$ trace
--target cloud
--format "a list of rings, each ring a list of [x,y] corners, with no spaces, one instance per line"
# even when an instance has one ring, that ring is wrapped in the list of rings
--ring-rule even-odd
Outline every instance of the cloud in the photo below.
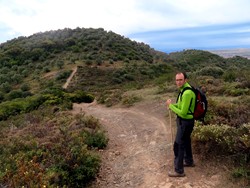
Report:
[[[182,28],[167,30],[150,31],[146,32],[136,33],[129,35],[129,38],[138,41],[144,42],[151,45],[151,47],[161,51],[167,52],[178,51],[185,49],[210,49],[241,48],[245,47],[246,48],[250,48],[250,22],[245,23],[237,24],[230,24],[207,26],[192,27],[186,28]]]
[[[128,25],[137,25],[133,16],[137,13],[133,7],[134,1],[132,0],[123,1],[109,0],[104,1],[98,0],[93,0],[89,1],[83,0],[73,0],[69,1],[57,0],[42,0],[38,1],[26,0],[21,1],[15,0],[1,2],[0,15],[0,23],[2,23],[12,30],[17,33],[21,33],[24,35],[29,35],[36,32],[59,29],[70,27],[70,28],[83,27],[103,28],[107,30],[114,30],[119,32],[128,31],[131,29]]]
[[[148,32],[153,33],[157,31],[165,31],[169,36],[173,36],[172,41],[179,44],[187,43],[176,39],[173,31],[178,32],[183,32],[187,29],[192,28],[212,27],[218,25],[227,25],[241,23],[250,23],[250,18],[249,9],[250,5],[250,1],[246,0],[211,0],[207,1],[201,0],[154,0],[100,0],[40,0],[0,0],[0,42],[19,36],[28,36],[38,32],[68,28],[84,27],[85,28],[103,28],[126,36],[130,36],[136,33],[144,33]],[[141,36],[140,40],[156,43],[158,36],[155,40],[150,36],[152,39],[147,38],[143,39]],[[217,32],[217,29],[212,32]],[[202,35],[205,35],[205,30]]]

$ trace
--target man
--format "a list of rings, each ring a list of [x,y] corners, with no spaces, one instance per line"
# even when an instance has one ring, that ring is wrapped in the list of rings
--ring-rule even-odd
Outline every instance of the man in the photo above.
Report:
[[[185,175],[184,170],[184,166],[189,167],[193,167],[194,165],[191,143],[191,134],[193,130],[194,125],[194,121],[193,114],[195,106],[195,93],[191,90],[188,89],[183,92],[182,97],[179,93],[176,104],[172,104],[171,99],[168,99],[166,103],[169,109],[173,111],[177,116],[176,121],[177,127],[177,131],[173,149],[175,157],[174,162],[175,169],[173,172],[169,172],[168,175],[171,177],[184,177]],[[176,74],[176,84],[180,91],[187,87],[191,87],[187,80],[187,76],[185,72],[181,72]]]

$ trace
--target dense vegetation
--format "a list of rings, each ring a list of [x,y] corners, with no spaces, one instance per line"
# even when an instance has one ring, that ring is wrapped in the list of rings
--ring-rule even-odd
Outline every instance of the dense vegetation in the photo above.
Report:
[[[106,147],[108,140],[98,121],[92,117],[88,117],[83,114],[75,116],[67,112],[75,102],[91,102],[95,99],[99,102],[110,106],[120,103],[123,99],[123,94],[128,90],[146,87],[158,86],[159,93],[176,92],[173,82],[173,78],[176,71],[183,70],[189,74],[191,83],[195,86],[205,86],[209,102],[209,109],[206,119],[206,126],[197,125],[194,133],[195,149],[207,156],[226,156],[237,167],[234,174],[235,177],[244,177],[248,184],[250,180],[250,125],[250,60],[239,56],[226,59],[206,51],[196,50],[188,50],[167,54],[156,51],[145,44],[136,42],[112,32],[101,29],[91,29],[77,28],[38,33],[28,37],[21,37],[9,41],[0,45],[0,129],[1,133],[0,146],[0,185],[19,187],[20,186],[58,186],[81,187],[93,179],[98,171],[101,161],[95,150]],[[78,70],[68,88],[62,89],[63,85],[75,66]],[[126,104],[135,102],[139,99],[135,97],[126,100]]]

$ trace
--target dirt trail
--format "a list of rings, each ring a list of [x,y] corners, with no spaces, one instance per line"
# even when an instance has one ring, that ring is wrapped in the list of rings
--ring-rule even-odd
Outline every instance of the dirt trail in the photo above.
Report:
[[[198,160],[196,155],[194,155],[196,167],[185,169],[186,177],[182,178],[171,178],[167,176],[168,171],[173,169],[173,156],[171,138],[170,123],[167,110],[164,101],[158,100],[150,100],[152,101],[142,102],[130,108],[114,107],[108,108],[102,105],[94,103],[90,104],[74,104],[73,109],[73,113],[77,113],[84,112],[88,115],[92,115],[100,120],[106,130],[110,140],[107,149],[100,151],[102,156],[103,162],[100,172],[92,187],[99,188],[114,188],[118,187],[125,188],[209,188],[238,187],[226,181],[226,177],[223,171],[223,168],[219,169],[203,162]],[[172,116],[172,125],[175,125],[174,118]]]
[[[77,67],[78,66],[74,67],[71,74],[63,86],[63,87],[65,90],[68,86],[71,80],[77,71]]]

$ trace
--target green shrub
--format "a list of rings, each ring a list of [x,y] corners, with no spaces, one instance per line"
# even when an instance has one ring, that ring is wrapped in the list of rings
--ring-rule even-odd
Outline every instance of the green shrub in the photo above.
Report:
[[[104,131],[97,130],[99,131],[95,131],[89,132],[91,131],[85,131],[83,134],[85,138],[85,143],[90,147],[92,147],[102,149],[106,147],[108,142],[108,140],[105,135]]]
[[[0,91],[0,103],[4,100],[5,96],[3,92]]]
[[[242,168],[244,167],[238,167],[240,168],[235,168],[232,172],[232,176],[235,178],[239,178],[246,177],[249,182],[250,182],[250,169]]]
[[[231,70],[232,71],[228,71],[224,72],[223,77],[224,81],[229,82],[234,82],[236,80],[237,76],[235,72]]]
[[[122,104],[126,106],[131,106],[135,104],[135,103],[140,101],[143,99],[139,96],[133,95],[124,95],[122,98]]]
[[[73,102],[78,103],[84,102],[85,103],[90,103],[94,101],[94,96],[83,91],[78,90],[73,93],[67,93],[65,94],[68,99]]]
[[[218,150],[221,154],[225,154],[238,152],[239,150],[243,149],[247,151],[247,149],[250,149],[250,139],[249,141],[250,135],[250,124],[245,124],[237,128],[226,125],[206,125],[208,126],[197,125],[194,130],[193,135],[194,140],[201,142],[205,142],[209,144],[209,141],[211,145],[211,149],[217,152],[216,150],[216,146],[222,147],[226,148],[222,150]],[[215,143],[215,145],[211,144]]]
[[[20,90],[14,90],[10,91],[7,95],[7,98],[8,100],[12,100],[18,98],[22,98],[23,96],[23,92]]]
[[[215,157],[218,159],[226,160],[230,164],[234,165],[236,169],[233,173],[233,175],[238,177],[240,176],[247,179],[250,181],[249,177],[250,161],[250,124],[244,124],[238,128],[232,127],[225,125],[210,125],[204,126],[196,124],[192,135],[193,141],[194,150],[199,153],[205,158],[210,159]]]
[[[46,105],[56,105],[64,103],[63,102],[63,97],[52,95],[54,94],[43,94],[43,97],[46,99],[44,103]]]
[[[88,116],[80,114],[78,115],[76,115],[76,124],[82,128],[90,128],[92,130],[96,130],[100,128],[100,124],[99,120],[95,118],[92,116]]]
[[[234,82],[230,83],[224,84],[224,93],[225,95],[234,96],[248,95],[250,92],[249,88],[245,88],[242,83],[238,82]]]
[[[225,91],[225,94],[232,96],[236,96],[247,95],[250,93],[250,91],[247,87],[246,89],[240,88],[233,88],[235,89],[230,89]]]
[[[210,66],[203,68],[197,72],[198,75],[207,76],[213,76],[214,78],[218,78],[223,75],[224,72],[222,68],[214,66],[215,67],[211,67]]]
[[[34,113],[24,118],[29,122],[29,127],[18,127],[22,134],[10,135],[11,139],[1,136],[0,141],[0,183],[9,187],[85,187],[89,182],[95,178],[99,170],[101,162],[100,156],[93,150],[91,148],[96,147],[97,149],[106,147],[108,140],[105,135],[105,132],[101,130],[101,126],[98,120],[91,116],[87,116],[83,114],[78,114],[76,117],[69,114],[58,114],[56,117],[50,116],[49,109],[43,109],[47,113],[46,117],[40,118],[39,122],[31,120],[32,119],[37,118],[33,116],[40,116],[42,112],[36,114]],[[26,126],[28,123],[23,122]],[[33,122],[35,126],[31,126]],[[21,128],[24,128],[24,132]]]
[[[108,107],[112,106],[119,103],[122,99],[122,90],[116,89],[118,90],[103,91],[105,92],[101,93],[97,100],[99,103],[104,104]]]
[[[233,139],[235,136],[235,128],[224,125],[219,126],[217,125],[209,125],[207,126],[196,126],[193,132],[193,138],[194,142],[200,142],[206,144],[206,146],[203,151],[206,154],[211,152],[218,153],[226,154],[229,152],[233,152],[234,148],[235,140]]]
[[[66,93],[59,89],[47,89],[41,94],[43,95],[36,95],[24,98],[19,98],[11,101],[7,101],[0,104],[0,120],[6,120],[8,117],[22,113],[26,113],[36,109],[40,107],[42,105],[60,105],[64,109],[72,109],[72,102],[84,102],[88,103],[93,102],[94,98],[93,96],[82,91],[77,91],[74,93]]]
[[[9,116],[16,115],[20,113],[26,113],[36,109],[45,101],[45,98],[43,96],[37,95],[38,96],[34,96],[28,97],[24,99],[18,99],[10,101],[7,101],[0,104],[0,120],[4,120],[8,118]]]
[[[247,98],[246,97],[242,97],[235,101],[236,102],[230,101],[224,101],[226,100],[220,101],[222,100],[217,101],[210,99],[208,99],[209,108],[205,118],[208,124],[218,124],[218,125],[222,124],[226,124],[230,126],[236,127],[240,127],[241,125],[249,122],[250,118],[250,112],[248,109],[250,108],[250,104]]]
[[[21,85],[20,88],[23,92],[28,91],[30,90],[30,86],[26,83],[25,83]]]

